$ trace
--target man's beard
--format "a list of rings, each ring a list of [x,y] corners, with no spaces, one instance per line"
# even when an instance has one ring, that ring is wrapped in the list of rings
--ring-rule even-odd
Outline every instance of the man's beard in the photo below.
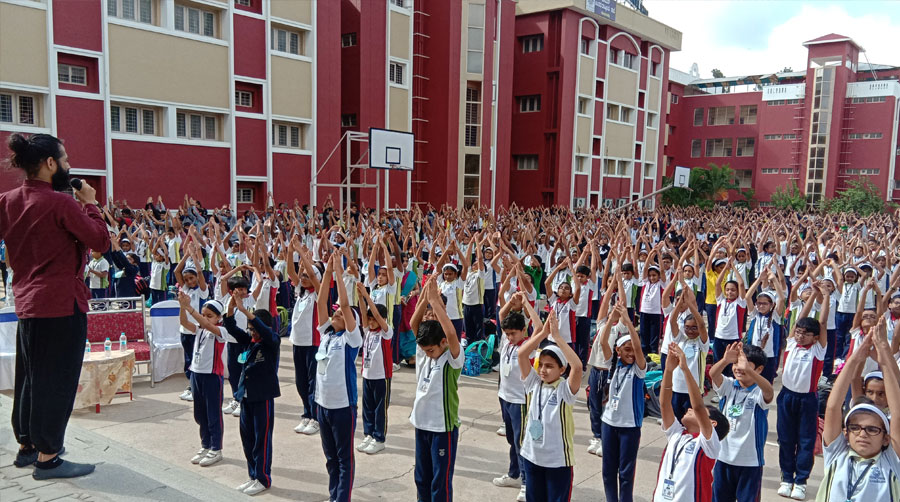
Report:
[[[71,188],[70,183],[70,179],[68,170],[64,169],[60,166],[58,166],[56,172],[52,175],[51,180],[51,186],[54,191],[65,191]]]

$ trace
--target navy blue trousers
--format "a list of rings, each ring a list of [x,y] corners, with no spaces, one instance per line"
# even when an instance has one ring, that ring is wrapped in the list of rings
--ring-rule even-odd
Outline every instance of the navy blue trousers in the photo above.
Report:
[[[602,478],[607,502],[631,502],[633,498],[634,481],[637,456],[641,434],[641,427],[615,427],[603,422],[602,427]]]
[[[844,359],[849,349],[850,339],[849,332],[852,326],[855,313],[848,313],[836,312],[835,315],[836,335],[834,357]]]
[[[645,356],[654,353],[658,353],[658,348],[662,325],[662,314],[644,313],[640,312],[640,337],[642,349]]]
[[[483,317],[487,319],[491,319],[497,322],[496,318],[498,314],[497,301],[497,289],[485,289],[483,297]]]
[[[271,487],[272,441],[274,418],[274,398],[262,401],[250,402],[245,399],[241,402],[240,419],[240,435],[244,452],[247,462],[249,477],[259,481],[266,487]]]
[[[484,321],[483,309],[483,305],[463,305],[463,316],[467,343],[472,343],[484,339],[484,329],[483,325]]]
[[[462,340],[462,336],[465,331],[465,324],[463,319],[453,319],[451,321],[456,331],[457,336],[460,341]]]
[[[572,466],[551,468],[536,465],[523,458],[524,471],[530,481],[526,487],[526,502],[567,502],[571,501],[574,471]]]
[[[823,372],[823,376],[829,377],[833,375],[834,362],[836,351],[837,333],[837,329],[827,329],[827,342],[826,353],[824,357]]]
[[[301,416],[302,418],[317,419],[317,406],[314,400],[316,379],[316,366],[315,355],[318,350],[318,346],[301,346],[293,345],[293,356],[295,372],[295,385],[300,396],[304,406],[304,410]]]
[[[329,409],[319,406],[317,407],[321,441],[326,460],[326,467],[329,477],[329,488],[330,500],[336,502],[350,502],[355,470],[354,449],[352,444],[356,428],[357,410],[356,406],[333,409]]]
[[[601,419],[604,407],[603,402],[604,394],[603,396],[604,385],[608,377],[608,371],[599,369],[595,367],[591,367],[588,382],[589,392],[587,404],[588,406],[591,430],[594,438],[602,438],[602,421]]]
[[[715,337],[711,339],[713,352],[714,362],[717,362],[723,358],[729,344],[739,340],[724,340]],[[733,377],[732,365],[728,364],[723,371],[724,376]]]
[[[716,302],[711,304],[705,304],[705,309],[707,316],[708,322],[707,320],[708,339],[713,340],[715,335],[717,316],[717,306]]]
[[[713,487],[712,502],[758,502],[760,495],[763,467],[751,467],[735,466],[717,460],[713,473]]]
[[[433,432],[415,428],[415,466],[414,477],[417,489],[419,502],[450,502],[453,498],[453,492],[452,481],[456,456],[459,431],[456,427],[451,432]]]
[[[777,375],[777,371],[779,363],[778,357],[769,357],[765,366],[761,374],[769,383],[772,383],[774,379]]]
[[[390,379],[376,379],[372,380],[363,378],[363,411],[364,435],[371,436],[377,441],[383,443],[385,439],[387,427],[387,411],[390,400]]]
[[[520,449],[523,438],[523,426],[526,420],[527,408],[525,404],[516,404],[507,402],[501,398],[500,401],[502,418],[505,425],[507,442],[509,445],[509,462],[508,477],[516,479],[522,478],[522,484],[526,484],[526,479],[522,464],[523,460],[520,453]]]
[[[240,354],[247,350],[247,345],[235,342],[227,342],[227,366],[229,374],[228,381],[232,391],[232,397],[236,397],[235,394],[237,392],[242,369],[242,365],[237,361]]]
[[[392,362],[396,364],[400,364],[400,338],[398,335],[399,331],[398,329],[402,323],[402,304],[394,305],[393,314],[394,335],[391,340],[392,354]]]
[[[150,289],[151,301],[151,306],[166,300],[166,296],[167,292],[163,290]]]
[[[191,385],[193,396],[194,417],[196,422],[200,427],[201,446],[206,449],[221,450],[223,438],[223,415],[221,409],[221,405],[223,397],[224,381],[223,377],[215,374],[197,373],[191,373]]]
[[[679,423],[687,410],[691,406],[689,393],[682,393],[672,391],[672,405],[673,411]]]
[[[777,433],[779,445],[779,462],[782,473],[782,482],[805,485],[812,469],[814,460],[814,449],[817,432],[817,417],[818,405],[817,392],[799,393],[783,388],[777,397]]]
[[[584,371],[586,368],[586,362],[590,346],[591,320],[589,317],[576,317],[575,334],[575,351],[582,363],[583,369]]]
[[[180,336],[181,343],[183,348],[184,360],[184,372],[186,377],[191,381],[191,371],[189,370],[192,360],[194,342],[196,335],[192,334],[182,334]]]

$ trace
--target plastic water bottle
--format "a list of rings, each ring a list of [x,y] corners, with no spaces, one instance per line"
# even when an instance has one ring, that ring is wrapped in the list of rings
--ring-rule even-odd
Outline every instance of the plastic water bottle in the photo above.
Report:
[[[112,345],[110,339],[107,337],[104,343],[104,351],[106,359],[111,357],[111,347]]]
[[[84,354],[84,358],[87,359],[90,357],[91,348],[91,344],[90,341],[86,341]]]
[[[127,349],[127,338],[124,332],[122,332],[119,339],[119,351],[124,353]]]

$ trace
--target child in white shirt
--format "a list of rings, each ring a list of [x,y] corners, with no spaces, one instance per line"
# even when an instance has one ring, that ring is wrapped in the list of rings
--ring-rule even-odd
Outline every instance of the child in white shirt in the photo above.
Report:
[[[387,410],[390,399],[390,383],[393,369],[391,346],[393,331],[387,322],[388,311],[385,306],[375,304],[361,283],[357,283],[357,294],[360,301],[359,307],[362,323],[366,328],[363,343],[363,417],[365,438],[361,444],[357,446],[357,450],[371,455],[383,451],[387,424]]]

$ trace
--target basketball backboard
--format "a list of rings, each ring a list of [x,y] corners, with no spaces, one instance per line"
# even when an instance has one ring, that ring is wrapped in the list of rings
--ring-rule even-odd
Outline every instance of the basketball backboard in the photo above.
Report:
[[[414,135],[411,133],[386,129],[370,128],[368,145],[369,149],[369,168],[387,169],[413,170],[414,160]]]

